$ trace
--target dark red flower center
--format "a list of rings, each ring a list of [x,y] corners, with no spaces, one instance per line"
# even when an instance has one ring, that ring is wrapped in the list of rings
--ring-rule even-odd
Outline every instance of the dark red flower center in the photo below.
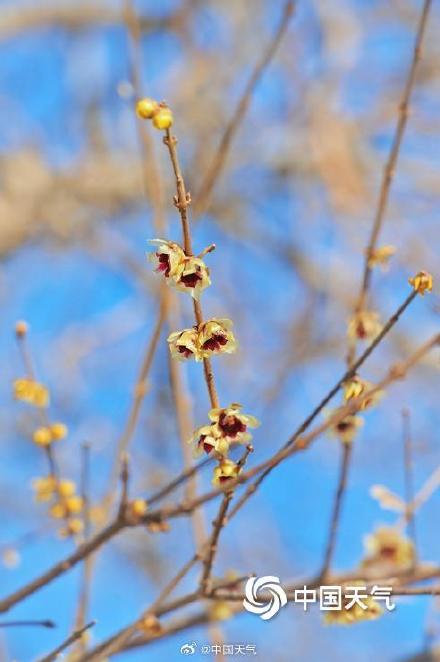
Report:
[[[213,336],[204,342],[202,348],[208,350],[213,351],[217,351],[221,349],[221,346],[227,345],[228,339],[222,334],[214,334]]]
[[[162,273],[167,277],[169,276],[171,267],[170,262],[169,255],[164,253],[160,254],[156,253],[156,254],[158,258],[158,264],[157,271]]]
[[[185,286],[189,288],[193,288],[197,285],[198,281],[202,281],[202,277],[199,272],[194,272],[189,274],[183,275],[181,276],[180,280]]]
[[[177,345],[176,347],[179,353],[183,354],[186,358],[189,358],[193,353],[190,349],[183,345]]]
[[[379,552],[381,557],[388,559],[391,559],[395,557],[396,553],[396,547],[391,545],[386,545],[382,547],[381,547]]]
[[[230,480],[234,478],[234,476],[220,476],[218,480],[219,480],[220,483],[223,483]]]
[[[214,447],[212,443],[206,442],[206,435],[201,435],[199,438],[198,443],[199,447],[202,447],[204,452],[208,454],[212,451],[213,447]]]
[[[336,425],[337,429],[339,432],[343,432],[347,431],[352,427],[352,423],[348,421],[341,421]]]
[[[233,415],[227,415],[223,412],[219,418],[219,426],[226,435],[230,437],[234,437],[241,433],[246,432],[246,425],[239,419]]]
[[[357,337],[360,339],[365,339],[367,335],[367,332],[365,327],[363,323],[362,322],[358,322],[356,329]]]

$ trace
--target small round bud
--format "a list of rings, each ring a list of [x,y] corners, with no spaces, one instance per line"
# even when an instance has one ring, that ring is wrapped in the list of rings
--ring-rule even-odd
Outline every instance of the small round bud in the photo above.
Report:
[[[136,112],[139,118],[144,119],[151,119],[158,110],[159,104],[153,99],[147,97],[141,99],[137,101],[136,106]]]
[[[21,320],[17,322],[15,326],[15,332],[17,337],[19,338],[24,337],[27,333],[29,329],[28,325],[25,321]]]
[[[35,430],[33,434],[33,440],[36,445],[43,446],[49,446],[52,441],[52,435],[50,429],[44,426]]]
[[[152,120],[155,127],[160,130],[165,130],[171,127],[173,123],[173,114],[169,107],[163,106],[158,109],[153,116]]]
[[[63,439],[67,436],[68,430],[66,425],[60,422],[55,422],[50,425],[50,431],[54,440],[59,440]]]

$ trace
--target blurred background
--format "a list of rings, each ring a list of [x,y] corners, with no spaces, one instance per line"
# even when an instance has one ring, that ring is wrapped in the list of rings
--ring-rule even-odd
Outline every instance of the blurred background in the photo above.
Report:
[[[39,379],[50,387],[54,417],[67,423],[71,434],[55,448],[64,474],[79,483],[83,442],[90,444],[90,498],[96,505],[106,494],[119,438],[125,426],[141,361],[158,317],[159,281],[146,260],[147,240],[158,235],[154,215],[156,195],[163,201],[167,237],[180,241],[180,224],[172,199],[174,185],[161,134],[148,126],[152,148],[144,168],[134,107],[132,47],[122,1],[0,1],[0,365],[1,478],[0,482],[1,592],[6,595],[70,552],[72,540],[60,541],[44,507],[34,502],[31,480],[46,473],[46,458],[30,440],[34,412],[13,400],[11,384],[24,373],[13,332],[17,318],[30,323],[29,340]],[[193,238],[197,253],[214,241],[218,250],[206,257],[214,284],[202,295],[205,315],[232,318],[240,351],[214,361],[221,403],[239,402],[263,423],[254,435],[253,466],[275,451],[344,372],[347,324],[359,290],[364,255],[401,94],[411,57],[421,1],[313,0],[301,2],[274,57],[257,86],[209,200],[193,222]],[[134,3],[140,25],[139,90],[172,106],[186,183],[195,200],[235,107],[280,19],[284,4],[277,0],[146,0]],[[313,574],[321,562],[328,529],[340,455],[337,441],[324,436],[307,452],[279,466],[222,534],[214,575],[220,577],[229,571],[279,576],[282,581]],[[385,322],[408,293],[407,277],[424,268],[439,279],[440,142],[440,8],[434,2],[405,138],[380,242],[397,247],[388,272],[374,271],[371,303]],[[439,463],[438,356],[430,355],[370,413],[355,443],[353,463],[335,556],[335,569],[352,570],[363,556],[363,537],[379,524],[396,521],[368,493],[376,482],[403,495],[402,408],[409,407],[414,440],[414,482],[418,489]],[[440,618],[434,598],[399,598],[397,609],[377,621],[344,628],[324,626],[320,612],[290,605],[269,623],[244,613],[221,624],[226,642],[255,644],[261,660],[404,660],[435,644]],[[113,540],[98,556],[90,588],[89,617],[98,620],[90,637],[95,643],[136,618],[189,556],[194,546],[190,518],[173,520],[169,532],[131,531]],[[169,382],[167,328],[163,329],[148,380],[148,388],[130,449],[132,496],[146,496],[181,470],[184,460]],[[1,659],[28,662],[55,646],[73,627],[81,583],[79,567],[20,604],[7,617],[55,619],[57,630],[1,630]],[[361,376],[373,381],[438,329],[439,301],[436,295],[417,299],[365,366]],[[211,642],[205,625],[115,657],[132,662],[179,659],[184,641]],[[440,558],[440,493],[435,492],[416,517],[420,558],[434,562]],[[196,426],[205,424],[209,404],[199,365],[185,364],[183,378],[187,384],[188,413]],[[190,301],[180,297],[180,327],[193,324]],[[142,183],[154,159],[162,191]],[[210,488],[211,470],[200,473],[199,490]],[[206,523],[211,522],[218,508],[215,501],[203,510]],[[196,572],[183,581],[182,590],[193,590]]]

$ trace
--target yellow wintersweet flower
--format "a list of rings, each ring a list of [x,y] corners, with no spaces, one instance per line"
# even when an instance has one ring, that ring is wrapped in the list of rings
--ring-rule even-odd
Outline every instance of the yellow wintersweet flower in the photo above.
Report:
[[[354,439],[358,430],[364,423],[364,421],[362,417],[354,415],[348,415],[340,421],[330,427],[330,431],[331,435],[338,438],[342,443],[351,443]],[[335,409],[327,412],[327,418],[330,418],[339,410]]]
[[[28,378],[20,378],[15,380],[13,385],[14,395],[16,399],[33,405],[42,408],[47,407],[49,400],[49,393],[46,387],[32,379]]]
[[[67,497],[65,501],[65,506],[68,514],[77,514],[81,512],[83,507],[83,498],[77,495],[72,495],[74,496]]]
[[[16,336],[19,338],[22,338],[28,333],[29,327],[26,321],[21,320],[16,322],[15,329]]]
[[[50,423],[49,429],[53,440],[60,440],[64,439],[67,435],[68,431],[68,429],[66,425],[60,422],[56,422],[51,424]]]
[[[224,600],[214,600],[209,607],[209,614],[210,620],[215,621],[222,621],[227,620],[232,617],[234,613],[232,608],[231,603]]]
[[[33,434],[33,439],[34,443],[40,446],[48,446],[54,441],[63,439],[67,434],[67,428],[64,424],[60,423],[54,423],[47,426],[42,426],[36,429]]]
[[[55,502],[51,507],[49,511],[50,515],[55,519],[62,519],[66,517],[67,516],[67,512],[64,504],[60,502]]]
[[[323,620],[326,625],[351,625],[355,623],[378,619],[383,613],[383,609],[373,597],[368,595],[362,598],[362,602],[367,609],[363,609],[357,602],[354,605],[347,609],[350,599],[344,596],[342,602],[342,609],[338,610],[332,610],[326,611]],[[357,582],[353,582],[353,586],[357,585]]]
[[[361,310],[355,314],[349,322],[347,334],[348,333],[349,338],[360,340],[370,340],[375,338],[379,334],[382,329],[382,326],[379,320],[379,316],[377,312],[369,310]]]
[[[203,290],[211,284],[209,273],[209,270],[202,259],[192,256],[190,257],[185,257],[184,261],[182,265],[182,269],[180,273],[176,273],[173,279],[173,284],[181,291],[189,292],[193,298],[197,300]]]
[[[236,463],[229,459],[225,458],[220,461],[218,466],[214,469],[212,482],[215,486],[219,486],[224,485],[227,481],[235,479],[239,474],[241,470],[240,466]]]
[[[163,629],[161,624],[158,618],[153,614],[147,614],[138,621],[137,627],[140,631],[146,634],[153,635],[159,635]]]
[[[211,409],[208,415],[211,421],[218,426],[221,434],[229,443],[232,442],[246,443],[253,437],[248,431],[248,427],[257,428],[261,423],[253,416],[241,413],[242,405],[233,402],[229,407],[223,408],[217,408]]]
[[[32,437],[33,441],[36,445],[43,446],[43,447],[48,446],[52,443],[52,437],[51,430],[45,426],[37,428],[34,432]]]
[[[237,346],[236,341],[231,329],[233,323],[228,319],[215,319],[215,318],[199,324],[197,342],[200,354],[204,358],[209,358],[212,354],[233,353]]]
[[[129,503],[129,514],[133,516],[135,519],[143,517],[146,513],[148,509],[147,502],[143,499],[139,498],[135,499]]]
[[[146,98],[139,99],[136,104],[136,113],[140,119],[152,119],[155,112],[159,109],[159,105],[157,101],[151,98],[145,97]]]
[[[374,384],[368,381],[362,379],[356,375],[353,378],[344,384],[344,399],[347,401],[358,397],[366,393],[374,388]],[[364,410],[375,405],[383,395],[383,391],[379,389],[363,400],[359,408],[360,410]]]
[[[415,552],[413,542],[402,534],[397,528],[384,526],[379,528],[372,534],[366,536],[364,542],[367,555],[362,562],[362,567],[370,567],[374,565],[386,565],[393,569],[399,569],[403,570],[411,568],[415,560]]]
[[[390,258],[394,255],[396,251],[396,247],[392,245],[385,245],[380,247],[375,248],[371,253],[368,260],[368,265],[371,269],[376,266],[381,266],[385,270],[388,266]]]
[[[433,285],[433,278],[431,274],[425,271],[420,271],[413,277],[408,279],[409,284],[412,286],[415,291],[424,296],[425,292],[431,292]]]
[[[46,477],[37,478],[32,481],[32,486],[35,492],[35,500],[38,502],[46,502],[50,500],[54,495],[57,486],[57,482],[54,476],[50,475]]]
[[[58,534],[60,538],[65,538],[77,535],[83,532],[84,527],[84,523],[81,519],[77,518],[70,518],[63,527],[59,528]]]
[[[180,360],[185,360],[193,358],[197,361],[202,360],[198,346],[198,334],[196,328],[192,328],[171,333],[168,337],[167,340],[170,350],[172,356]]]
[[[70,497],[74,495],[76,490],[76,486],[74,482],[70,480],[66,480],[64,479],[59,481],[58,486],[58,492],[60,496],[65,497]]]
[[[206,425],[197,429],[189,440],[189,444],[195,442],[195,456],[199,455],[204,452],[209,455],[213,450],[223,456],[227,455],[229,448],[229,443],[222,436],[220,431],[216,425]]]
[[[182,273],[186,256],[181,246],[175,242],[162,239],[153,239],[148,241],[149,243],[157,246],[155,253],[149,254],[148,258],[154,263],[156,264],[156,272],[163,274],[167,278],[173,279],[177,277]]]
[[[172,112],[170,108],[164,104],[159,104],[159,107],[153,115],[152,120],[154,127],[160,130],[165,130],[171,127],[173,123],[173,116]]]

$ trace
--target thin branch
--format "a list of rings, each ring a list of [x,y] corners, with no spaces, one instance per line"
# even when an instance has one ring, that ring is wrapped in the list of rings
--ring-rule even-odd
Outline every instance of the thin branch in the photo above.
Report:
[[[221,175],[233,140],[246,114],[257,86],[268,66],[272,60],[286,32],[295,9],[295,4],[292,0],[288,0],[285,4],[279,23],[271,40],[261,58],[257,63],[238,103],[224,131],[217,150],[195,197],[194,213],[197,217],[204,213],[209,205],[214,187]]]
[[[411,424],[410,413],[407,408],[402,411],[403,435],[404,476],[405,510],[405,520],[409,534],[413,542],[415,554],[413,564],[417,563],[417,545],[416,526],[414,506],[414,491],[413,468],[413,451],[411,429]]]
[[[96,662],[121,650],[121,649],[135,632],[137,631],[143,620],[150,616],[156,616],[159,608],[187,574],[198,560],[198,555],[194,555],[168,583],[151,606],[140,615],[134,622],[106,640],[99,645],[82,658],[79,662]]]
[[[344,495],[346,488],[351,456],[353,448],[351,443],[342,443],[342,451],[340,471],[335,499],[334,501],[328,538],[322,568],[319,576],[324,580],[332,563],[336,542],[339,523],[343,500]]]
[[[71,635],[55,649],[50,653],[46,656],[40,659],[39,662],[52,662],[56,660],[59,654],[65,650],[71,645],[80,639],[84,633],[96,624],[96,621],[92,621],[80,629],[76,631]]]
[[[84,542],[88,541],[90,537],[90,444],[84,443],[82,447],[81,491],[83,502],[83,510],[82,514],[84,529]],[[90,593],[90,587],[92,576],[92,557],[88,556],[85,560],[82,570],[80,590],[76,617],[75,621],[76,625],[76,630],[80,630],[86,624]],[[81,638],[82,650],[85,650],[84,639]]]
[[[222,499],[217,516],[213,523],[213,527],[211,535],[207,545],[207,552],[202,560],[203,566],[203,570],[200,582],[200,590],[203,595],[207,593],[211,588],[211,575],[215,556],[217,551],[219,538],[222,530],[227,522],[227,512],[234,494],[234,489],[226,491]],[[240,469],[244,466],[250,453],[253,451],[253,446],[249,444],[246,449],[244,454],[237,464]]]
[[[22,620],[14,621],[0,622],[0,628],[19,627],[41,627],[51,629],[55,628],[56,624],[51,620],[47,619],[48,620]]]
[[[292,455],[305,450],[324,432],[361,408],[363,403],[379,391],[384,389],[395,381],[403,379],[408,371],[422,359],[431,349],[440,344],[440,333],[423,344],[405,361],[392,366],[384,378],[373,388],[363,393],[357,398],[351,400],[334,414],[308,434],[298,439],[298,443],[294,444],[289,440],[278,452],[260,464],[230,480],[227,487],[217,488],[190,501],[164,507],[158,510],[149,512],[139,521],[139,525],[161,521],[187,515],[194,509],[236,487],[247,482],[262,472],[266,475],[267,470],[271,471],[282,462]],[[124,519],[117,519],[88,542],[82,545],[71,555],[11,595],[0,601],[0,613],[5,612],[13,606],[63,574],[129,525]]]
[[[352,366],[348,368],[344,374],[298,428],[285,444],[283,448],[288,448],[296,442],[337,393],[346,381],[349,381],[397,322],[402,314],[415,298],[418,294],[413,290],[384,326],[378,335],[355,362]],[[234,516],[241,508],[264,480],[271,472],[273,468],[268,468],[254,483],[250,485],[242,496],[237,502],[231,512],[230,517]]]
[[[177,139],[167,128],[163,141],[168,150],[175,178],[176,186],[176,195],[174,199],[174,203],[180,214],[184,247],[185,253],[189,256],[193,255],[192,241],[189,220],[188,209],[191,203],[191,196],[186,190],[185,184],[179,161],[177,150]],[[203,361],[205,379],[212,407],[217,408],[219,404],[211,362],[209,358],[204,358]],[[195,320],[198,327],[203,321],[203,315],[200,302],[194,299],[193,303]]]
[[[362,310],[367,294],[371,277],[371,258],[375,249],[388,203],[390,190],[409,114],[409,106],[416,78],[416,74],[421,57],[422,46],[432,0],[424,0],[423,6],[417,29],[411,64],[400,101],[398,119],[388,158],[384,168],[377,206],[371,234],[366,252],[364,270],[362,281],[360,298],[358,304],[358,310]]]

